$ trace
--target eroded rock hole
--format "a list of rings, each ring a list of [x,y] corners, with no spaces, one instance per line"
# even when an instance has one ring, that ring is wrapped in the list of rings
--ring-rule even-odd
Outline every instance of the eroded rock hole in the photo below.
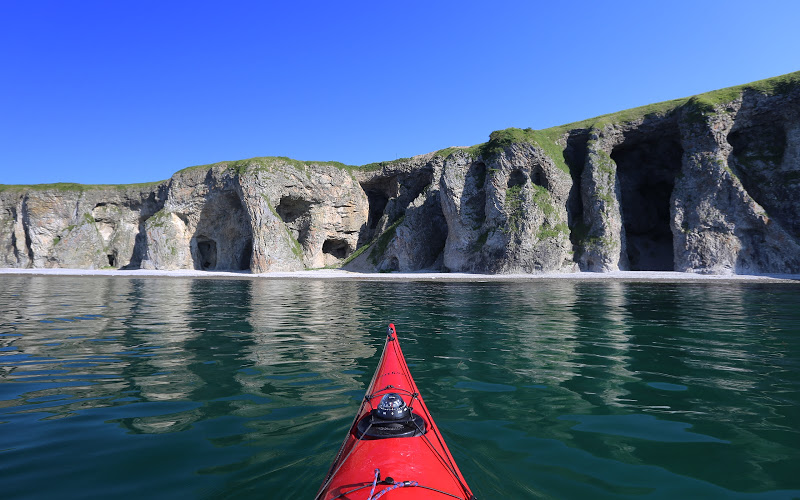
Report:
[[[531,182],[535,185],[543,187],[549,190],[549,183],[542,167],[537,165],[532,169],[531,176]]]
[[[275,210],[279,216],[285,223],[289,224],[294,222],[298,219],[308,214],[311,206],[311,202],[299,198],[288,196],[283,196]]]
[[[522,170],[518,169],[511,172],[509,179],[507,183],[507,187],[510,188],[519,186],[520,187],[525,185],[527,180],[526,174]]]
[[[655,137],[639,137],[627,140],[613,150],[611,156],[617,165],[617,173],[621,190],[621,209],[627,243],[627,254],[631,271],[669,271],[674,269],[673,237],[670,225],[670,199],[674,186],[676,176],[680,170],[683,152],[676,127],[671,133]]]
[[[213,270],[216,268],[217,258],[217,243],[213,240],[199,235],[196,240],[200,268],[204,270]]]
[[[331,255],[338,259],[342,259],[346,257],[350,252],[350,246],[346,241],[338,239],[332,238],[330,239],[326,239],[323,245],[322,249],[323,253]]]
[[[283,196],[276,208],[277,213],[292,232],[293,236],[302,247],[307,238],[311,223],[311,210],[312,202],[300,198],[289,196]]]
[[[117,264],[115,263],[117,262],[116,255],[112,253],[113,254],[107,254],[108,265],[111,267],[116,267]]]

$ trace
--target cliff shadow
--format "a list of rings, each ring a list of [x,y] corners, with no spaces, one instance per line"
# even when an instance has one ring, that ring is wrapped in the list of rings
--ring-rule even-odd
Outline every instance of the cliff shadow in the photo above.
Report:
[[[617,176],[620,187],[620,204],[626,240],[627,257],[632,271],[674,271],[673,235],[671,228],[670,200],[675,184],[675,179],[681,170],[683,150],[678,125],[674,119],[643,130],[635,129],[626,133],[623,142],[612,149],[611,156],[617,166]]]
[[[134,239],[134,244],[132,252],[126,263],[116,255],[116,263],[111,265],[118,265],[122,264],[121,269],[140,269],[142,260],[146,258],[148,242],[146,232],[146,221],[156,213],[163,209],[167,189],[165,183],[158,186],[155,192],[151,192],[140,204],[131,204],[129,208],[134,211],[139,211],[138,224],[138,231]]]
[[[580,261],[579,256],[583,248],[583,240],[587,236],[589,228],[584,219],[583,213],[584,207],[581,192],[581,179],[587,156],[587,146],[589,138],[589,131],[585,129],[577,129],[570,132],[566,140],[566,146],[563,152],[564,161],[568,167],[572,182],[567,201],[567,210],[568,226],[570,230],[570,240],[576,263]]]
[[[476,161],[471,164],[466,172],[460,210],[464,221],[471,221],[473,229],[478,229],[484,224],[486,217],[486,203],[487,199],[486,188],[487,167],[485,163],[481,161]],[[508,181],[512,184],[515,183],[522,185],[526,182],[526,175],[520,171],[512,174],[513,180]]]
[[[398,181],[396,176],[390,177],[379,177],[360,184],[368,199],[368,217],[366,225],[359,238],[357,247],[360,247],[373,239],[380,231],[381,222],[390,199],[396,197],[399,189]]]
[[[768,216],[796,238],[800,238],[800,220],[797,216],[800,211],[800,129],[791,126],[779,107],[758,106],[755,102],[761,96],[746,91],[743,95],[743,103],[734,121],[734,125],[726,139],[733,149],[728,162],[749,195],[766,210]]]
[[[359,237],[357,248],[368,243],[385,231],[389,226],[405,214],[409,206],[433,181],[433,169],[429,164],[414,172],[383,176],[378,176],[367,181],[361,182],[361,186],[367,196],[369,209],[368,220]]]

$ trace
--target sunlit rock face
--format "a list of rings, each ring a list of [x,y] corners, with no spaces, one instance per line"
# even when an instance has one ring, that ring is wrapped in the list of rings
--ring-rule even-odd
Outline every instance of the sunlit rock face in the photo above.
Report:
[[[57,185],[37,189],[8,189],[0,193],[0,265],[7,267],[68,267],[94,269],[106,267],[139,266],[144,250],[144,222],[163,206],[164,190],[160,184],[143,187],[99,187],[68,185]]]
[[[44,189],[10,189],[0,193],[0,264],[9,267],[40,267],[180,269],[243,271],[261,272],[322,267],[339,263],[355,250],[368,218],[367,196],[347,170],[327,165],[306,165],[280,159],[255,159],[249,161],[192,168],[177,173],[169,180],[144,189],[77,187],[58,185]]]
[[[563,127],[541,131],[510,129],[494,132],[487,143],[472,147],[454,147],[428,154],[356,168],[330,162],[300,162],[284,158],[259,158],[184,169],[165,182],[133,186],[0,186],[0,267],[36,267],[183,269],[270,272],[335,267],[366,272],[431,271],[506,273],[645,271],[678,271],[704,273],[800,273],[800,84],[800,75],[792,74],[764,87],[746,87],[658,105],[656,111],[631,110],[585,122],[578,128]]]

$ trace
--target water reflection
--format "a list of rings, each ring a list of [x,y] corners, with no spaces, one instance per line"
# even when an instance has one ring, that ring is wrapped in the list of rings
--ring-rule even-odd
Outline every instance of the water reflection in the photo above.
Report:
[[[7,485],[9,498],[28,498],[37,480],[34,470],[47,470],[65,498],[80,497],[80,482],[92,476],[97,491],[139,498],[142,484],[164,496],[260,498],[267,489],[275,496],[312,497],[348,426],[376,364],[387,322],[396,323],[413,374],[463,471],[479,496],[517,498],[544,495],[567,498],[574,491],[607,497],[666,492],[772,492],[779,498],[800,485],[792,470],[800,458],[800,329],[799,298],[792,287],[551,282],[535,284],[358,282],[4,277],[0,295],[0,456],[15,481]],[[64,453],[86,458],[82,461],[66,459]]]

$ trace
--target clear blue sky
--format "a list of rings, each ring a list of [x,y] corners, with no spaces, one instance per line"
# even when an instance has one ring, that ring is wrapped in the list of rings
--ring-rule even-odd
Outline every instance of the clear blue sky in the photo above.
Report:
[[[540,129],[650,103],[682,97],[800,70],[800,1],[782,1],[539,1],[269,2],[0,0],[0,184],[23,184],[59,182],[128,183],[160,180],[187,166],[260,156],[287,156],[302,160],[334,160],[357,165],[420,154],[455,145],[472,145],[486,141],[491,131],[513,126]]]

